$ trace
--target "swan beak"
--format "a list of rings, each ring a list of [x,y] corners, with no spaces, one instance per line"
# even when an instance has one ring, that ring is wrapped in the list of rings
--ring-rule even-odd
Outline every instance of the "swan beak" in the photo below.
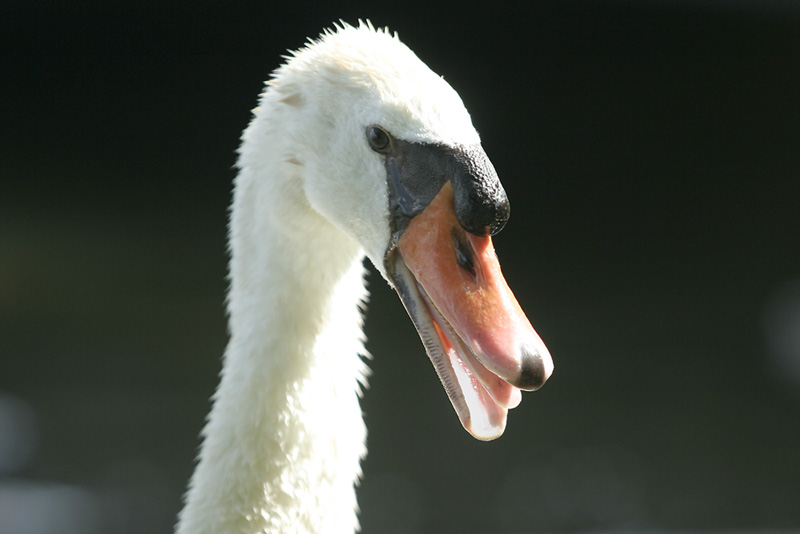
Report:
[[[397,246],[388,258],[395,286],[418,331],[447,393],[464,428],[477,439],[490,440],[499,437],[505,430],[507,411],[521,402],[521,390],[536,390],[544,384],[553,371],[553,362],[548,350],[530,323],[504,279],[489,235],[479,236],[465,231],[456,216],[453,188],[448,180],[423,211],[412,218],[397,242]]]

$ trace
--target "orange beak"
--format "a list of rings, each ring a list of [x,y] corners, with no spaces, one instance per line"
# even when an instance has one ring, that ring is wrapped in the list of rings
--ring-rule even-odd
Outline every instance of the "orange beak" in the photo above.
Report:
[[[473,235],[463,230],[456,217],[453,188],[447,181],[428,206],[411,220],[399,239],[394,260],[395,286],[419,332],[421,338],[464,428],[478,439],[489,440],[500,436],[505,428],[507,411],[521,402],[521,390],[535,390],[542,386],[552,373],[553,363],[549,352],[525,315],[503,277],[490,237]]]

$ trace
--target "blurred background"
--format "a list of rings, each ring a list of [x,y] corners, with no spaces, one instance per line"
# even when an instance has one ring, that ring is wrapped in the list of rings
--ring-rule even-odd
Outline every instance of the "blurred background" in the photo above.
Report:
[[[479,443],[464,433],[398,300],[374,271],[369,278],[372,295],[366,327],[374,374],[362,403],[370,433],[360,497],[364,533],[476,533],[728,531],[800,532],[800,3],[789,1],[627,1],[498,3],[368,2],[335,3],[174,1],[56,2],[4,0],[0,11],[0,534],[169,533],[180,505],[225,347],[226,221],[236,146],[264,82],[285,54],[339,19],[387,25],[462,95],[511,199],[513,218],[495,242],[507,279],[555,358],[556,372],[543,390],[525,395],[501,440]]]

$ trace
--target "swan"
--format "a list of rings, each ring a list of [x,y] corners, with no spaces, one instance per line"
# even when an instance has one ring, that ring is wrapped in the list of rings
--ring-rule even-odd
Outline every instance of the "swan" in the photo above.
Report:
[[[491,241],[510,215],[507,198],[459,95],[387,29],[376,29],[367,21],[356,26],[340,23],[289,55],[269,80],[240,143],[229,225],[228,345],[224,354],[220,381],[202,435],[202,443],[175,530],[179,534],[218,533],[352,533],[358,530],[356,491],[367,433],[358,401],[367,379],[361,312],[366,298],[363,260],[365,255],[398,294],[416,328],[462,426],[476,438],[488,441],[503,433],[508,410],[520,403],[521,391],[538,389],[553,372],[552,358],[504,281]]]

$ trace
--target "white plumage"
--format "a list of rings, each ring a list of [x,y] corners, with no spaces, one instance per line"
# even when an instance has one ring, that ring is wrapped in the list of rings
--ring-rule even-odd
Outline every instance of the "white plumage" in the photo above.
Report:
[[[177,529],[178,534],[221,533],[352,533],[358,528],[355,488],[365,450],[366,432],[358,401],[367,371],[360,355],[364,353],[360,306],[366,297],[362,261],[365,254],[385,277],[384,258],[392,238],[385,166],[381,157],[365,141],[364,127],[377,123],[401,140],[441,145],[477,145],[480,140],[459,97],[447,83],[422,63],[397,37],[363,24],[338,27],[296,52],[272,76],[241,142],[230,224],[230,286],[228,302],[230,336],[220,382],[204,432],[202,446]]]

